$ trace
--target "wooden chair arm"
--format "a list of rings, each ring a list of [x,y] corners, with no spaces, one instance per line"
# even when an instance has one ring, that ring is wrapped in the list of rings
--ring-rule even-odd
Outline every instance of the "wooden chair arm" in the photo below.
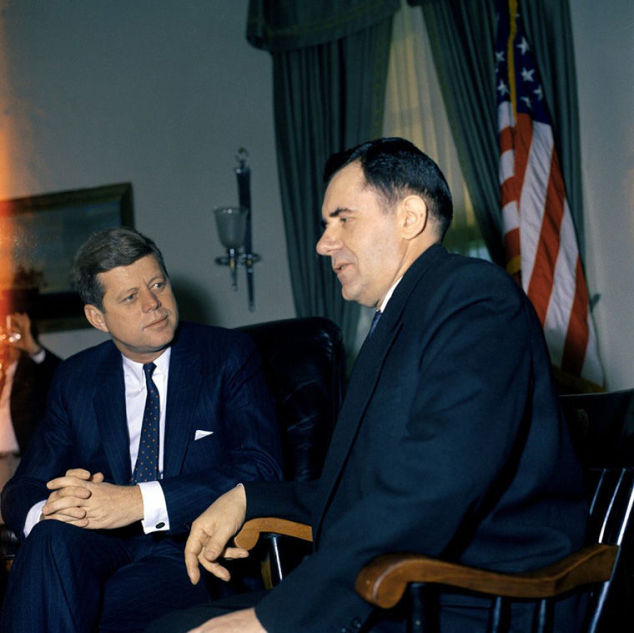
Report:
[[[551,565],[540,569],[518,574],[511,574],[484,570],[413,554],[388,554],[377,557],[362,569],[356,578],[355,589],[367,602],[383,608],[391,608],[399,602],[408,583],[412,582],[440,584],[486,594],[514,598],[531,598],[536,599],[559,595],[569,590],[586,584],[609,581],[619,547],[602,544],[596,544],[582,549]]]
[[[305,541],[312,542],[312,529],[310,525],[289,520],[273,517],[260,517],[245,522],[241,529],[234,538],[236,545],[245,549],[250,550],[256,545],[262,533],[273,533],[297,538]]]

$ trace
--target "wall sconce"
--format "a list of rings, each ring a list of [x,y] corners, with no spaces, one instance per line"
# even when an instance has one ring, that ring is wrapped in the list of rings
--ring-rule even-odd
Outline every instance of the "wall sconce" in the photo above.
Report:
[[[255,311],[254,294],[254,264],[261,259],[259,255],[252,252],[251,206],[250,193],[250,169],[247,164],[248,151],[241,147],[236,154],[238,165],[234,170],[238,182],[239,206],[231,206],[217,207],[214,211],[219,238],[226,251],[226,255],[214,258],[217,264],[229,266],[232,288],[237,291],[237,270],[239,265],[245,265],[248,296],[248,303],[249,311]]]

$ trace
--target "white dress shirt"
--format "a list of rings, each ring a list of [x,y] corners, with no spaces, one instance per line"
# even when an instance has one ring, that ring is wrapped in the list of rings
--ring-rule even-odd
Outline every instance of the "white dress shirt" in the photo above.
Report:
[[[147,394],[146,382],[142,363],[134,362],[123,355],[123,365],[125,385],[126,413],[130,443],[131,472],[134,472],[139,447],[143,416]],[[164,495],[159,481],[139,483],[143,499],[144,517],[142,524],[145,533],[156,531],[164,531],[169,529],[169,520]],[[164,449],[165,421],[169,367],[171,350],[169,347],[163,354],[153,361],[156,366],[151,378],[158,389],[160,404],[159,445],[159,479],[162,478]]]
[[[402,278],[401,275],[394,283],[390,288],[386,294],[378,310],[382,313],[384,312],[387,305],[397,286],[400,282]]]
[[[131,471],[133,472],[138,453],[143,416],[147,392],[145,377],[142,363],[135,362],[122,355],[125,387],[126,414],[130,446]],[[158,481],[138,483],[143,499],[144,517],[141,523],[145,533],[169,530],[169,519],[165,499],[161,485]],[[156,366],[152,378],[158,390],[160,402],[159,478],[162,478],[164,449],[165,421],[169,367],[171,349],[169,348],[153,361]],[[34,525],[39,521],[42,509],[47,500],[43,500],[32,507],[27,515],[24,528],[25,537],[29,534]]]

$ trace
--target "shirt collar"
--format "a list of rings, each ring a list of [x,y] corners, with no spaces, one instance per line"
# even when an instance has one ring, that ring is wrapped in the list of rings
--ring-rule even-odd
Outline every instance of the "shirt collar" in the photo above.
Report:
[[[387,305],[397,286],[402,279],[401,275],[394,283],[390,288],[386,294],[380,306],[377,310],[381,312],[384,312]]]
[[[145,384],[145,378],[143,370],[144,363],[134,361],[122,354],[124,373],[126,377],[131,377],[139,383]],[[168,374],[170,355],[171,357],[171,347],[168,347],[161,355],[152,361],[157,366],[152,376],[164,375]]]

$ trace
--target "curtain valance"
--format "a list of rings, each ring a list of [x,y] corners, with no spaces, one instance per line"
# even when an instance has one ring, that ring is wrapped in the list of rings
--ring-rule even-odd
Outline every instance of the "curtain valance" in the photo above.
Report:
[[[328,43],[348,36],[370,27],[392,16],[400,8],[400,0],[321,0],[317,2],[313,0],[250,0],[247,25],[247,39],[254,47],[274,52],[294,50],[306,47]]]

